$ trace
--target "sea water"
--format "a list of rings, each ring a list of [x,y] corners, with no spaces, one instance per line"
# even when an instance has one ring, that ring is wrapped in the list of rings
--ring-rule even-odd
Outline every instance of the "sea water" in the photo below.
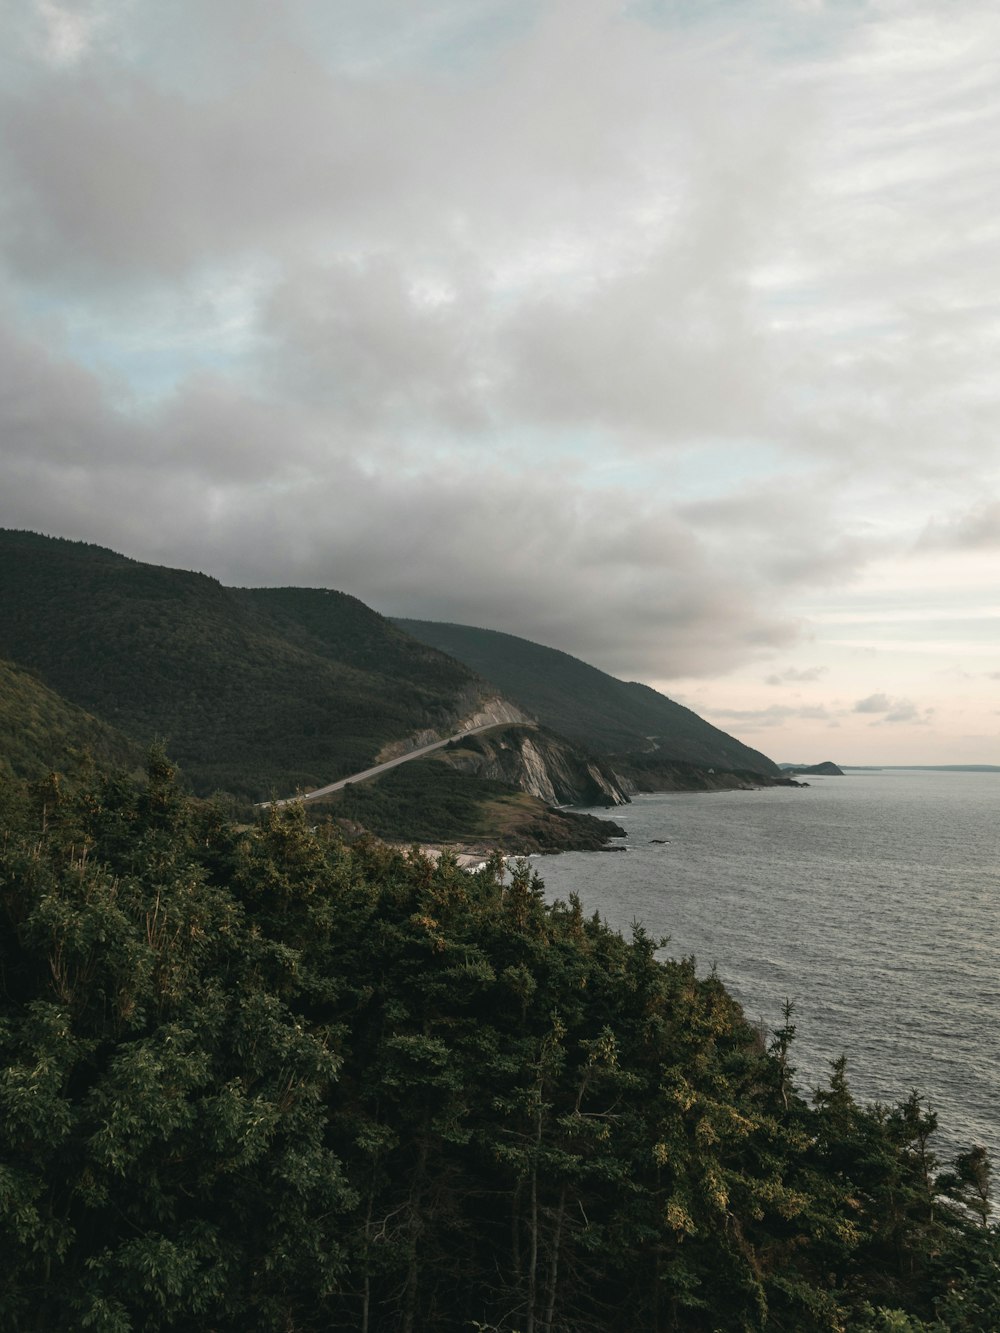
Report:
[[[794,1003],[796,1083],[805,1095],[828,1078],[831,1060],[846,1054],[850,1086],[859,1100],[894,1103],[916,1089],[939,1117],[937,1152],[944,1161],[975,1143],[985,1144],[1000,1165],[1000,975],[997,968],[1000,891],[1000,773],[883,770],[809,779],[809,787],[640,796],[612,815],[627,831],[622,854],[569,853],[535,862],[550,899],[578,893],[587,912],[597,911],[614,927],[627,932],[635,919],[655,936],[669,935],[665,956],[695,956],[700,974],[714,968],[752,1021],[778,1027],[785,997]]]

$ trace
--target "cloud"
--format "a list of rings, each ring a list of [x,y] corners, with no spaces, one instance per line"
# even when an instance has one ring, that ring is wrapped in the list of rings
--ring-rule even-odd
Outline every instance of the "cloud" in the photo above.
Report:
[[[9,211],[10,253],[32,279],[55,273],[65,280],[114,283],[171,278],[197,265],[265,247],[282,253],[316,232],[318,219],[334,217],[344,240],[370,223],[377,241],[376,208],[405,192],[404,126],[374,88],[357,88],[327,75],[306,54],[279,44],[268,66],[245,79],[237,95],[196,97],[143,80],[138,74],[96,65],[39,86],[5,103],[7,165],[18,188]]]
[[[49,0],[36,0],[36,9],[45,26],[46,35],[45,52],[48,59],[54,64],[58,65],[75,63],[85,52],[89,44],[90,32],[94,22],[93,16],[76,13],[63,8]]]
[[[882,721],[889,723],[925,723],[928,719],[928,715],[920,712],[916,705],[907,700],[898,700],[886,714]]]
[[[772,686],[780,686],[791,683],[807,683],[814,682],[822,678],[827,673],[828,668],[824,666],[813,667],[801,669],[789,668],[779,673],[772,673],[765,678],[765,683]]]
[[[798,722],[823,722],[832,727],[839,727],[842,719],[849,714],[841,707],[818,704],[775,704],[762,708],[711,708],[711,719],[720,725],[737,724],[752,730],[779,727]],[[933,709],[922,709],[908,699],[895,698],[879,693],[857,701],[850,711],[856,714],[881,715],[873,725],[904,723],[927,725],[933,714]]]
[[[306,582],[346,588],[388,611],[493,625],[578,653],[619,674],[657,679],[723,673],[791,649],[834,589],[849,601],[853,584],[893,551],[989,551],[997,540],[996,379],[1000,334],[981,277],[996,266],[995,201],[988,186],[1000,123],[988,55],[1000,40],[1000,16],[977,4],[839,7],[770,0],[649,16],[609,0],[409,5],[397,0],[272,5],[263,0],[9,4],[11,51],[0,90],[0,432],[0,520],[114,545],[136,556],[206,569],[230,582]],[[873,694],[856,711],[899,722],[917,705]],[[818,681],[824,668],[780,669],[766,677],[775,688]]]
[[[712,718],[717,721],[734,722],[756,729],[782,726],[791,721],[821,721],[833,726],[838,725],[836,714],[823,705],[806,706],[772,705],[763,709],[712,709]]]
[[[853,705],[853,711],[857,713],[885,713],[893,706],[888,697],[883,693],[876,693],[859,700]]]
[[[591,492],[554,467],[536,469],[529,484],[497,460],[457,454],[447,469],[374,433],[327,434],[322,416],[249,395],[224,377],[201,377],[137,421],[109,400],[97,378],[8,331],[0,337],[1,393],[20,425],[8,435],[3,518],[8,523],[111,545],[138,557],[205,570],[232,583],[302,583],[347,589],[388,612],[481,623],[554,644],[622,674],[664,675],[715,672],[790,643],[796,628],[762,603],[753,584],[735,579],[681,520],[622,491]]]
[[[853,712],[863,714],[883,714],[874,725],[904,723],[927,724],[934,709],[921,708],[911,700],[904,698],[891,698],[883,693],[877,693],[857,701],[853,707]]]
[[[933,518],[925,526],[918,540],[917,547],[921,550],[933,550],[985,551],[1000,548],[1000,500],[988,499],[944,519]]]
[[[346,260],[318,268],[302,267],[271,293],[264,316],[268,341],[276,349],[268,365],[277,382],[350,422],[373,424],[380,421],[396,429],[418,420],[426,427],[433,423],[447,429],[483,429],[490,421],[484,387],[494,372],[488,343],[491,315],[488,299],[477,276],[467,277],[460,293],[451,285],[439,287],[408,275],[397,260],[384,255]]]

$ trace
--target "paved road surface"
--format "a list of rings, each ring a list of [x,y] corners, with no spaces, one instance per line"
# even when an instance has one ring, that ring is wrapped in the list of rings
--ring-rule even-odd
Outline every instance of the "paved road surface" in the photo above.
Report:
[[[317,789],[297,796],[273,802],[259,803],[264,807],[272,805],[280,807],[300,801],[305,802],[320,798],[341,789],[349,784],[371,778],[400,765],[444,747],[453,741],[491,729],[501,724],[491,722],[455,734],[442,740],[419,747],[400,756]],[[516,725],[534,725],[528,723]]]

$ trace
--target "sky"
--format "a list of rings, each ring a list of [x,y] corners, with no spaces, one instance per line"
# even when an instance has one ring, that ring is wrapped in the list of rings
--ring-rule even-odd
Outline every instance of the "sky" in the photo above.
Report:
[[[0,524],[95,542],[143,560],[204,571],[231,585],[309,585],[343,589],[385,613],[499,628],[572,653],[617,676],[649,683],[780,762],[1000,763],[1000,172],[1000,7],[964,0],[246,0],[0,0]]]

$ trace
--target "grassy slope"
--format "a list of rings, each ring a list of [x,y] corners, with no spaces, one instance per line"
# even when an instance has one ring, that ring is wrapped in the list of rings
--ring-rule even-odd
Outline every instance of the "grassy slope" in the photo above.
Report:
[[[73,751],[88,751],[101,763],[137,768],[143,760],[142,749],[119,732],[62,698],[29,673],[8,662],[0,661],[0,774],[34,779],[50,771],[65,768],[68,755]]]
[[[353,597],[314,590],[233,590],[206,576],[140,563],[98,547],[20,532],[0,531],[0,655],[28,668],[59,694],[143,744],[160,735],[197,790],[223,788],[254,798],[329,781],[368,765],[383,744],[426,727],[446,726],[480,686],[468,669],[414,643]]]
[[[402,765],[375,781],[354,784],[310,805],[310,810],[321,809],[337,818],[355,822],[378,835],[395,840],[468,845],[479,843],[519,853],[602,847],[609,838],[624,831],[610,821],[563,810],[548,809],[540,799],[496,781],[458,772],[440,755]]]
[[[650,749],[649,737],[657,738],[659,757],[712,767],[777,775],[779,770],[770,759],[709,724],[693,712],[644,685],[623,682],[567,654],[504,633],[458,625],[397,618],[393,622],[412,636],[457,658],[479,674],[494,682],[502,692],[556,731],[597,752],[619,754]]]

